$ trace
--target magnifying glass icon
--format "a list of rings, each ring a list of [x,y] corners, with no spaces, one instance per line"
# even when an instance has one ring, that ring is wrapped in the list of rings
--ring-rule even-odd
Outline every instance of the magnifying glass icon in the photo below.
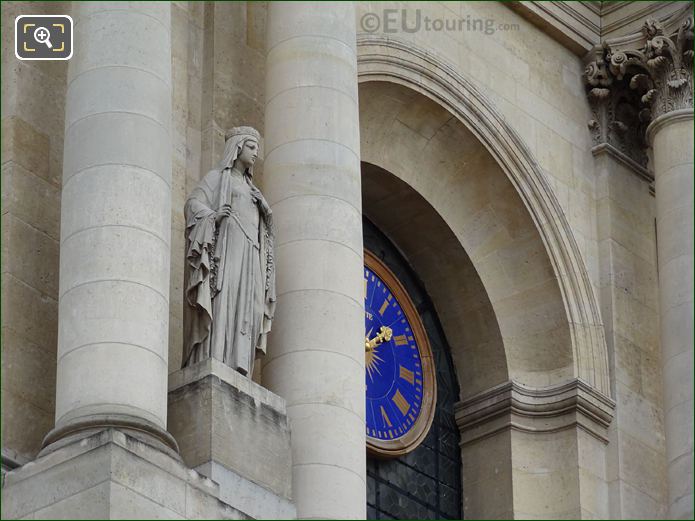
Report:
[[[45,27],[39,26],[41,27],[36,28],[34,32],[34,37],[37,42],[46,44],[49,49],[52,49],[52,45],[50,42],[50,33]]]

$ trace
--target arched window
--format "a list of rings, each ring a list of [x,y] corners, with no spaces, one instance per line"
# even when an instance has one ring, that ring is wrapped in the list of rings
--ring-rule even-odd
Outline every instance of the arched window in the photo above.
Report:
[[[368,219],[363,219],[364,247],[379,257],[399,279],[409,294],[419,313],[429,339],[435,364],[437,381],[437,400],[435,416],[429,433],[421,445],[411,453],[394,459],[383,460],[368,456],[367,465],[367,515],[369,519],[461,519],[463,515],[462,509],[460,436],[454,418],[454,405],[459,395],[459,389],[448,345],[433,305],[418,278],[396,247]]]

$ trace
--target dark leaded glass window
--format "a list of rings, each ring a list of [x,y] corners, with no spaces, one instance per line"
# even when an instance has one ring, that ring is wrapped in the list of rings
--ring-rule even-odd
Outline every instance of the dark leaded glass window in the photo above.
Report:
[[[463,518],[461,495],[461,461],[458,430],[454,418],[454,403],[458,400],[459,390],[449,348],[433,306],[422,285],[397,249],[373,224],[364,218],[364,246],[384,261],[405,287],[418,310],[428,335],[436,367],[437,383],[437,403],[434,421],[427,437],[415,451],[393,460],[384,460],[368,457],[367,466],[367,515],[369,519],[459,519]]]

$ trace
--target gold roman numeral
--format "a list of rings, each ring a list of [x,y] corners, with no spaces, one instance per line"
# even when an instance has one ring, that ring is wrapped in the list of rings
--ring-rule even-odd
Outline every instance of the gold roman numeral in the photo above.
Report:
[[[385,421],[388,426],[388,427],[392,427],[392,424],[383,406],[380,406],[380,409],[383,420]]]
[[[384,316],[383,315],[386,310],[388,306],[388,300],[384,300],[384,301],[379,310],[379,311],[380,316]]]
[[[414,373],[406,368],[402,366],[400,366],[399,374],[401,378],[405,380],[411,384],[412,386],[414,383]]]
[[[396,346],[407,345],[408,341],[405,335],[400,335],[393,337],[393,338],[395,342]]]
[[[407,415],[410,408],[410,404],[403,396],[400,392],[400,390],[396,390],[396,392],[392,398],[392,400],[404,416]]]

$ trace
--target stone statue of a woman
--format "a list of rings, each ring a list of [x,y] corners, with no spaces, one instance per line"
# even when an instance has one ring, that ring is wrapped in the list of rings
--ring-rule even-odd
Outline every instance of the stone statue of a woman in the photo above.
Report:
[[[238,127],[227,131],[224,157],[217,167],[209,172],[191,193],[185,204],[186,236],[185,292],[184,307],[184,344],[183,367],[211,357],[221,361],[244,375],[251,376],[255,358],[265,353],[267,335],[270,330],[275,304],[275,280],[272,223],[272,212],[260,191],[253,183],[253,167],[259,152],[260,133],[250,127]]]

